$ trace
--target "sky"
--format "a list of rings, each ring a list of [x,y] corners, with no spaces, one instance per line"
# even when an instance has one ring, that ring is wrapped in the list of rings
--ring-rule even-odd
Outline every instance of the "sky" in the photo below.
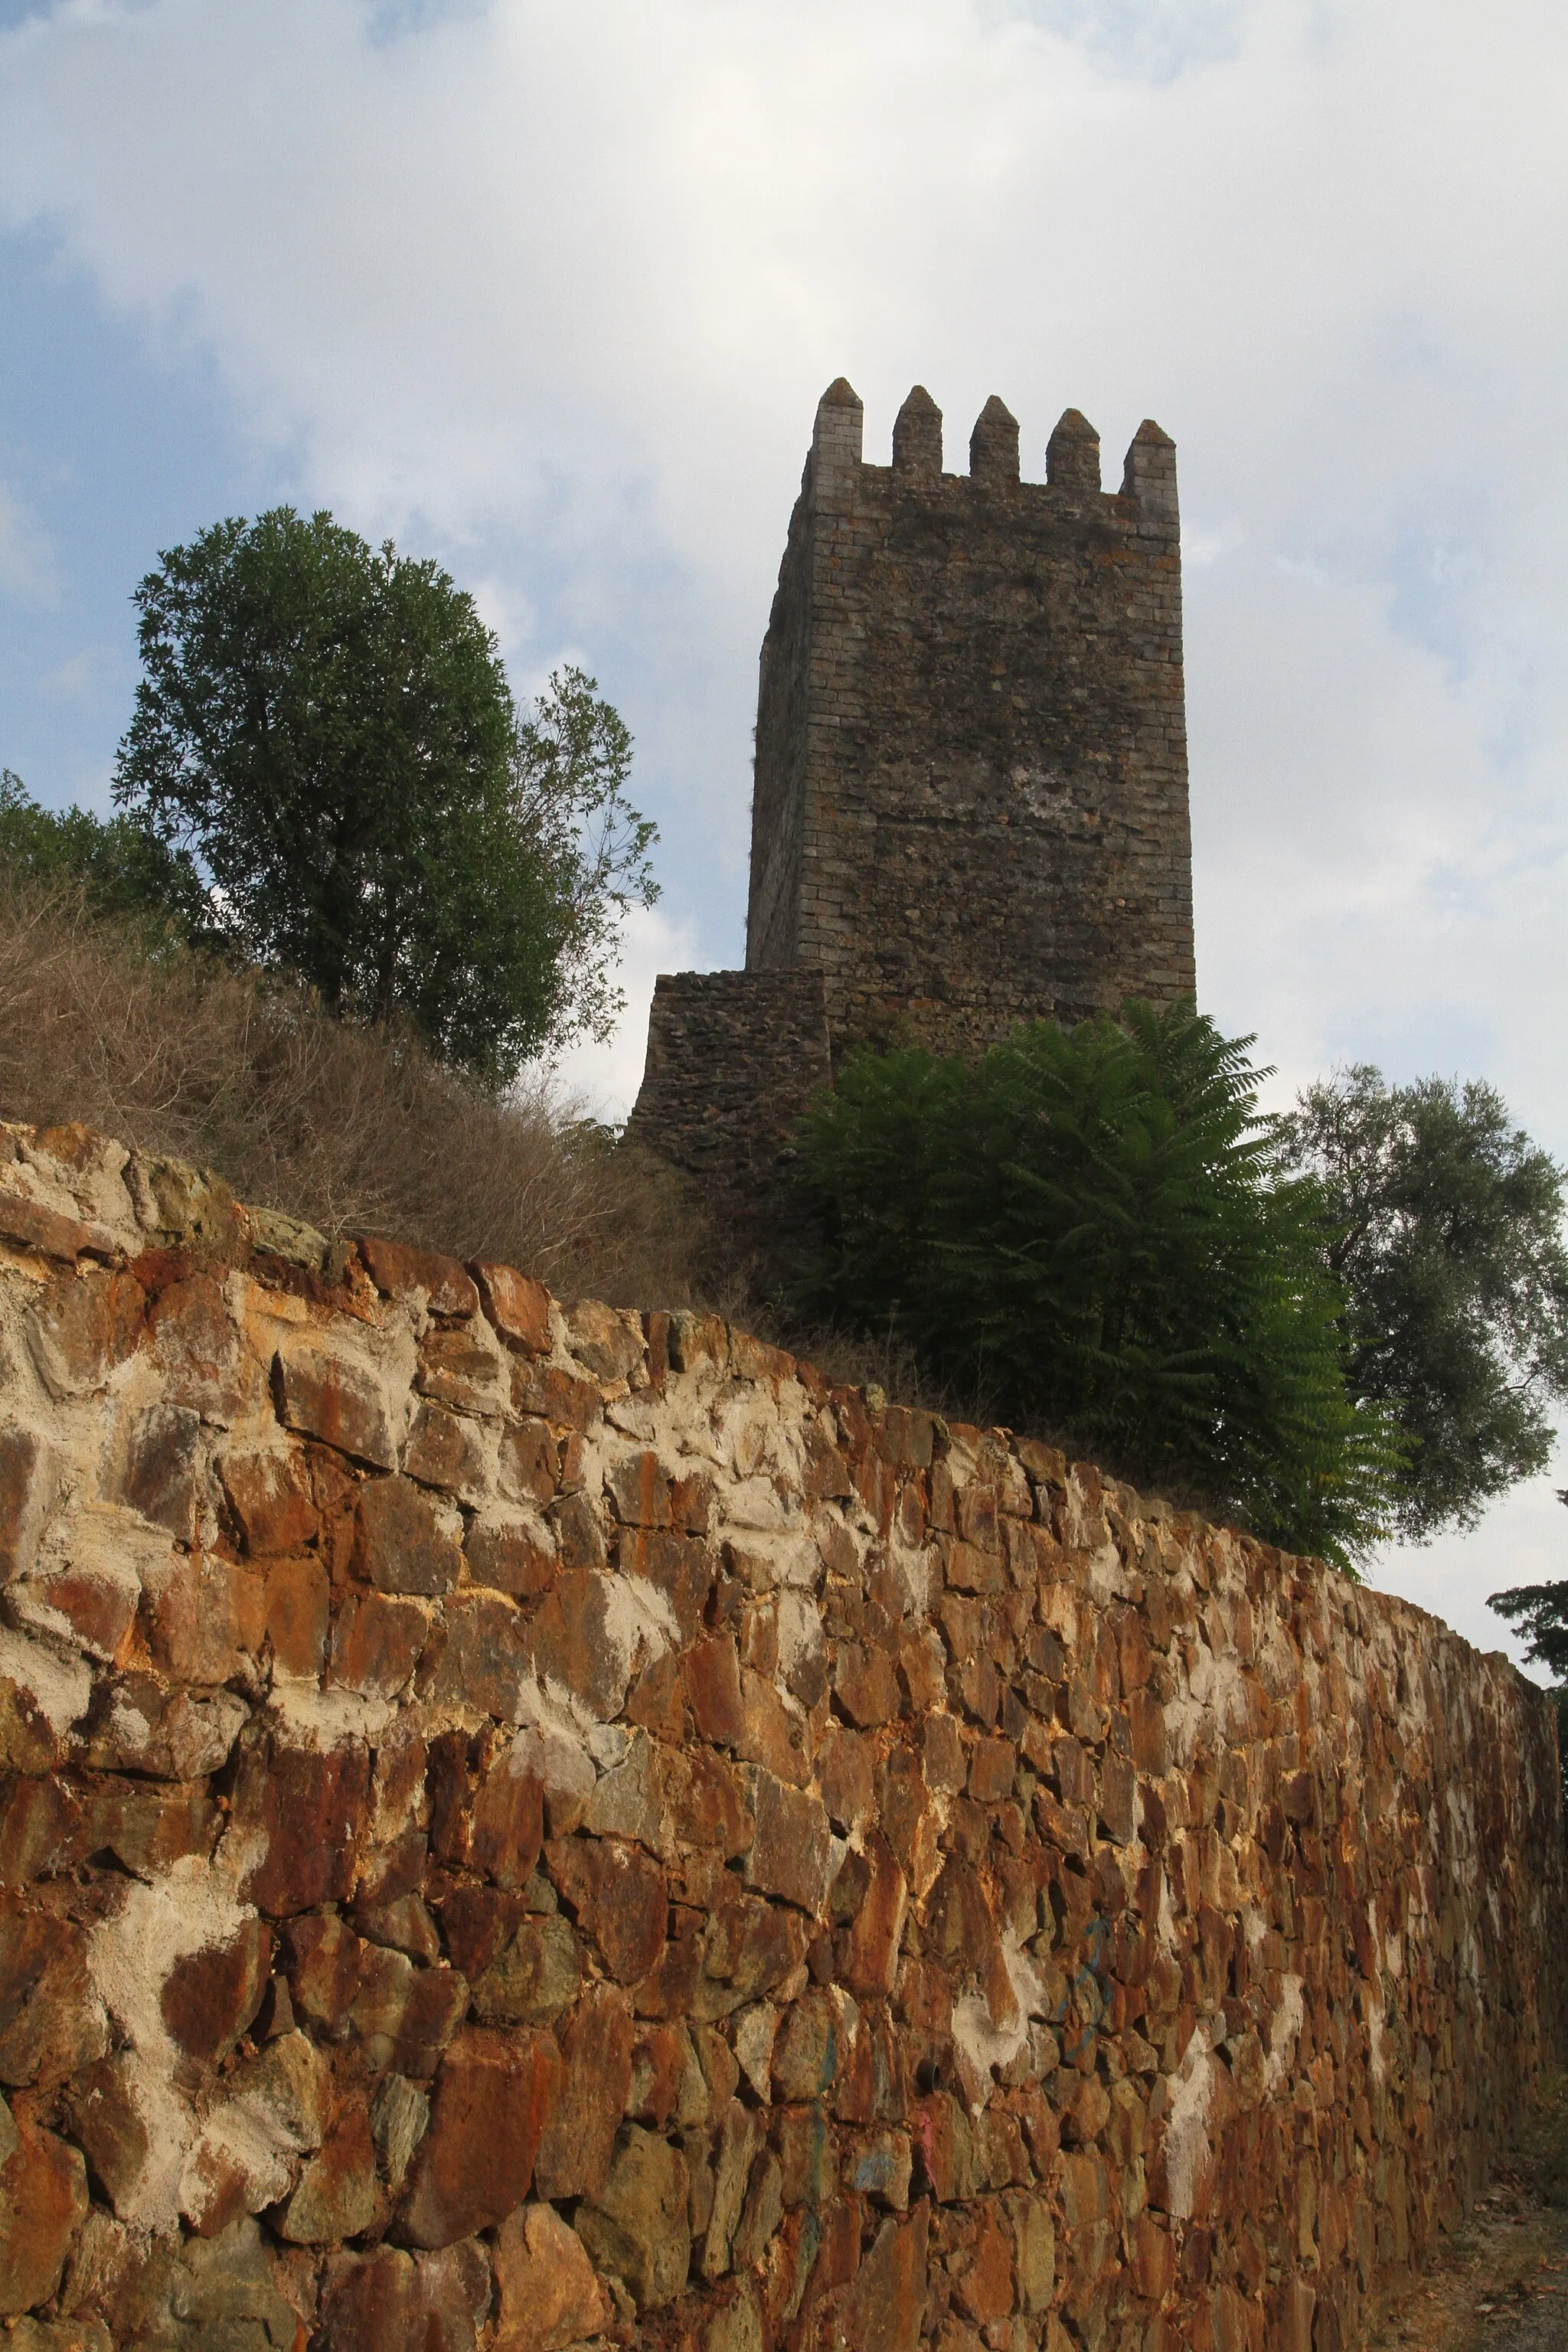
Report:
[[[1019,417],[1026,478],[1068,404],[1100,427],[1108,483],[1144,415],[1173,434],[1180,453],[1199,1003],[1276,1069],[1271,1100],[1342,1063],[1491,1078],[1530,1135],[1568,1161],[1568,446],[1560,391],[1568,369],[1568,12],[1550,0],[0,0],[0,758],[47,803],[104,806],[137,676],[131,591],[159,553],[217,518],[289,500],[441,561],[477,597],[524,696],[569,659],[593,671],[637,738],[635,798],[659,823],[662,898],[625,940],[628,1016],[611,1047],[570,1056],[563,1078],[610,1115],[636,1093],[654,971],[742,961],[756,659],[818,394],[843,373],[866,402],[868,457],[886,458],[894,412],[917,380],[944,409],[950,470],[992,391]],[[1469,1536],[1386,1555],[1373,1573],[1488,1648],[1511,1645],[1484,1595],[1568,1570],[1555,1472],[1513,1493]]]

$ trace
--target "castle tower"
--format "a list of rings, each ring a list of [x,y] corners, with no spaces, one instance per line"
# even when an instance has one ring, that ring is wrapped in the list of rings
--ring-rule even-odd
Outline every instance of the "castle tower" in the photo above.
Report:
[[[745,971],[663,976],[657,982],[643,1085],[627,1133],[694,1180],[721,1223],[766,1258],[786,1255],[792,1205],[784,1173],[800,1114],[849,1047],[912,1036],[940,1051],[977,1052],[1029,1016],[1072,1022],[1136,996],[1164,1003],[1194,992],[1175,445],[1150,421],[1133,436],[1119,492],[1101,489],[1098,434],[1070,408],[1050,436],[1044,483],[1021,479],[1018,425],[997,397],[987,401],[971,436],[967,475],[943,472],[942,414],[922,386],[910,391],[894,426],[891,466],[864,462],[862,403],[842,378],[822,396],[761,657]]]
[[[836,1055],[858,1041],[910,1033],[941,1050],[976,1050],[1032,1014],[1072,1021],[1135,995],[1161,1001],[1193,992],[1194,982],[1174,446],[1154,424],[1143,424],[1130,448],[1120,492],[1100,489],[1099,436],[1071,409],[1051,435],[1044,484],[1020,480],[1018,425],[994,396],[974,425],[966,476],[942,471],[942,414],[920,386],[899,413],[890,467],[862,460],[862,404],[842,379],[823,395],[762,654],[748,925],[747,969],[820,968]]]

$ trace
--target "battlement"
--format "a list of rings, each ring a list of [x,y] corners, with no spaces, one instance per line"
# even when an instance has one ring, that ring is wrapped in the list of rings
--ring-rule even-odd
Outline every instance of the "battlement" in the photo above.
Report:
[[[943,471],[943,414],[924,386],[914,385],[894,421],[891,467],[880,466],[864,457],[864,405],[842,377],[822,395],[803,487],[819,505],[863,494],[868,478],[885,477],[900,492],[963,492],[1041,503],[1044,515],[1094,496],[1116,501],[1120,522],[1131,520],[1123,509],[1131,504],[1143,530],[1175,540],[1179,535],[1173,442],[1152,419],[1142,422],[1127,450],[1120,491],[1102,488],[1100,434],[1076,407],[1065,410],[1047,442],[1043,482],[1022,478],[1019,424],[997,395],[990,395],[971,433],[967,476]]]

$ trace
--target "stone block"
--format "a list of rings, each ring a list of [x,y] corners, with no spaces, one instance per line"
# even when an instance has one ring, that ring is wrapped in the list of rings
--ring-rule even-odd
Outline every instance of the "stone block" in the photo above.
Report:
[[[755,1829],[747,1864],[747,1883],[759,1891],[782,1897],[814,1916],[820,1911],[826,1898],[831,1854],[831,1832],[823,1801],[808,1791],[793,1789],[767,1770],[758,1769],[752,1777],[751,1792]]]
[[[302,1334],[290,1336],[279,1346],[274,1364],[273,1377],[279,1417],[287,1428],[318,1440],[339,1452],[378,1469],[391,1471],[396,1465],[397,1423],[385,1382],[371,1363]]]
[[[532,1355],[544,1355],[550,1350],[550,1294],[543,1285],[503,1265],[479,1261],[470,1269],[479,1284],[488,1318],[506,1339]]]
[[[527,2197],[538,2147],[559,2090],[562,2061],[548,2033],[517,2032],[504,2034],[471,2028],[447,2052],[436,2080],[429,2128],[414,2158],[408,2192],[399,2214],[398,2231],[414,2246],[444,2247],[504,2221]]]
[[[359,1243],[360,1255],[374,1284],[384,1296],[395,1298],[422,1297],[430,1315],[467,1318],[478,1311],[479,1297],[474,1283],[455,1260],[441,1254],[412,1248],[405,1244],[379,1238],[365,1238]]]
[[[611,2324],[612,2307],[575,2231],[548,2204],[531,2204],[509,2217],[499,2232],[495,2253],[495,2276],[500,2303],[494,2352],[559,2352],[599,2335]]]
[[[686,2163],[678,2150],[637,2125],[624,2126],[603,2196],[578,2208],[577,2231],[596,2269],[622,2281],[639,2312],[659,2309],[673,2302],[686,2287],[691,2248]]]

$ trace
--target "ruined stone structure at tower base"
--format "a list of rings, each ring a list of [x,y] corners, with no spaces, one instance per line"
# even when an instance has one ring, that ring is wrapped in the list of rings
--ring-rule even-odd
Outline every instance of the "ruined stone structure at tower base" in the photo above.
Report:
[[[237,1206],[218,1184],[75,1129],[0,1129],[0,2316],[22,2352],[1353,2352],[1369,2294],[1465,2213],[1564,2038],[1568,1913],[1553,1711],[1545,1695],[1409,1605],[1144,1500],[1029,1439],[869,1403],[714,1318],[560,1303],[523,1274],[367,1241],[345,1248]]]

